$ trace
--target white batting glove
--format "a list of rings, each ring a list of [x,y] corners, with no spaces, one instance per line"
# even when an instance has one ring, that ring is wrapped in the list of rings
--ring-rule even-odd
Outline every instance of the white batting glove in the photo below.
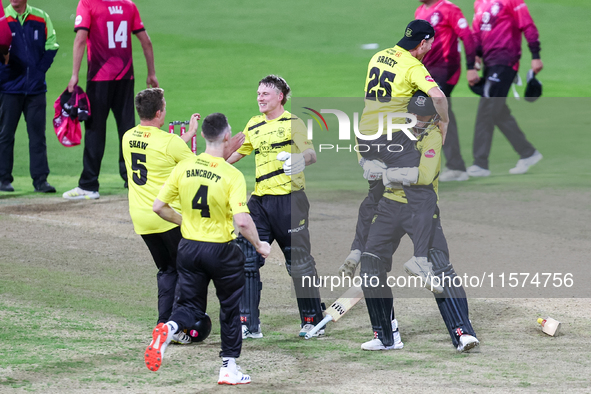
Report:
[[[278,153],[276,158],[280,161],[284,161],[288,160],[291,156],[291,153],[284,151],[282,151]]]
[[[283,167],[285,174],[289,176],[295,175],[301,172],[305,169],[306,164],[305,163],[305,159],[302,154],[291,154],[287,152],[281,152],[277,155],[277,159],[284,162]]]
[[[365,179],[369,181],[373,181],[382,179],[383,173],[387,168],[385,164],[378,160],[366,160],[363,164],[364,173],[363,175]]]

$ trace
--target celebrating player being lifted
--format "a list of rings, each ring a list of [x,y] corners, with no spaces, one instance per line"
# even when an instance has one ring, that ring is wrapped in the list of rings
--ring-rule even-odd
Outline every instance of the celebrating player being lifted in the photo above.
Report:
[[[384,192],[382,177],[387,167],[388,180],[402,183],[408,202],[409,208],[413,215],[414,257],[405,264],[407,269],[427,279],[433,273],[427,258],[429,240],[433,224],[431,218],[435,211],[437,197],[431,184],[416,184],[420,175],[418,170],[420,155],[415,146],[415,140],[400,130],[386,130],[383,117],[388,113],[405,113],[410,98],[418,89],[427,92],[433,99],[434,105],[440,117],[439,124],[444,141],[448,121],[448,107],[446,97],[421,62],[433,43],[435,31],[426,20],[414,20],[407,25],[404,36],[396,46],[376,53],[369,62],[366,84],[365,106],[359,127],[360,132],[372,140],[371,150],[361,153],[363,157],[359,164],[363,164],[365,178],[369,181],[369,194],[360,205],[355,238],[351,248],[351,253],[338,272],[353,276],[359,261],[377,204]],[[407,119],[401,117],[392,119],[394,124],[405,124]],[[392,145],[395,149],[380,149],[380,145],[388,147]]]
[[[240,355],[242,342],[239,303],[244,287],[244,256],[235,242],[233,219],[241,233],[264,258],[270,253],[270,244],[260,240],[246,204],[246,184],[243,176],[236,168],[225,162],[223,156],[229,145],[231,130],[224,114],[216,113],[205,118],[202,128],[202,136],[207,140],[205,153],[182,161],[174,169],[154,202],[153,209],[161,218],[181,226],[182,238],[179,244],[177,264],[178,275],[177,302],[169,322],[158,324],[153,333],[153,340],[144,353],[146,366],[153,371],[159,370],[166,349],[173,334],[192,326],[205,312],[207,304],[207,288],[212,279],[220,302],[221,352],[223,363],[219,375],[218,384],[241,384],[250,383],[250,376],[242,374],[234,361]],[[179,198],[182,216],[169,206]]]
[[[404,191],[399,184],[390,183],[386,187],[384,195],[378,204],[365,246],[365,251],[361,256],[361,271],[371,278],[376,277],[382,285],[387,282],[386,274],[391,270],[393,254],[397,249],[402,237],[407,233],[414,241],[413,224],[413,217]],[[442,317],[447,327],[454,346],[460,353],[479,345],[469,319],[468,305],[463,287],[453,284],[456,274],[449,260],[449,253],[446,240],[441,227],[438,207],[431,217],[433,230],[429,246],[428,257],[434,268],[434,274],[443,279],[436,300]],[[416,115],[418,122],[412,131],[418,139],[417,150],[420,154],[419,177],[419,184],[431,184],[436,192],[438,188],[438,176],[440,171],[442,139],[434,120],[436,112],[431,100],[424,92],[419,91],[411,99],[408,105],[408,112]],[[387,350],[403,348],[393,314],[393,301],[391,289],[387,286],[382,286],[363,288],[375,338],[361,345],[363,350]]]
[[[305,287],[302,282],[302,277],[316,278],[315,262],[311,254],[308,224],[309,203],[304,192],[305,180],[302,172],[306,166],[316,162],[316,155],[311,141],[307,139],[305,125],[301,120],[284,109],[291,90],[283,78],[273,75],[269,75],[260,81],[257,93],[257,99],[261,115],[254,116],[247,124],[244,130],[246,138],[243,146],[227,160],[232,164],[254,151],[256,166],[256,186],[248,204],[261,239],[270,243],[277,241],[286,259],[286,267],[294,283],[301,322],[301,329],[299,334],[302,338],[323,318],[319,290],[308,281]],[[262,284],[260,280],[259,270],[265,260],[255,252],[251,244],[239,237],[239,241],[246,257],[245,269],[246,279],[245,290],[240,304],[243,334],[243,338],[262,338],[259,316],[259,307]]]

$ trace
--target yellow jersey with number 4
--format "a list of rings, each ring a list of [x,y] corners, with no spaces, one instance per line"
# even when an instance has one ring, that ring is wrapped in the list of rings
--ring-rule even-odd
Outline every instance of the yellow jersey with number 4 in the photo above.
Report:
[[[244,155],[248,155],[254,151],[256,168],[256,182],[253,194],[258,196],[269,195],[285,195],[305,188],[305,178],[303,172],[290,177],[283,172],[283,162],[276,159],[278,152],[284,151],[292,153],[300,153],[308,149],[313,149],[312,141],[307,138],[307,130],[302,120],[285,110],[278,118],[269,121],[264,114],[252,117],[244,129],[245,141],[237,152]]]
[[[158,199],[169,204],[179,197],[183,219],[182,218],[181,232],[184,238],[201,242],[224,243],[228,242],[235,238],[233,222],[233,215],[240,213],[249,213],[246,197],[246,185],[243,174],[237,169],[220,157],[216,157],[203,153],[197,156],[182,161],[174,169],[158,195]]]
[[[418,89],[427,92],[432,88],[438,86],[422,63],[410,54],[410,52],[398,46],[377,52],[369,62],[365,86],[365,107],[359,125],[359,130],[362,134],[369,135],[376,134],[380,126],[380,112],[382,117],[382,134],[387,134],[387,113],[406,113],[409,100]],[[406,124],[406,118],[392,118],[392,123],[399,124]],[[399,127],[392,131],[400,131]]]
[[[129,200],[129,211],[137,234],[145,234],[162,233],[177,226],[160,218],[152,209],[153,204],[161,188],[178,162],[194,156],[184,141],[177,135],[171,134],[154,127],[138,125],[125,133],[122,139],[122,149],[128,176]],[[170,204],[175,210],[180,210],[180,205],[177,200]]]

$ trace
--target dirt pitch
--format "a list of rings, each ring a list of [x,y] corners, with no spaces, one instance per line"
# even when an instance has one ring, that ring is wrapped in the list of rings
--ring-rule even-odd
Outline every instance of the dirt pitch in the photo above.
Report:
[[[296,337],[298,317],[280,252],[276,248],[262,271],[264,285],[261,309],[265,339],[245,341],[239,363],[253,378],[253,384],[239,388],[217,387],[219,332],[217,301],[211,290],[209,312],[214,322],[214,332],[203,344],[170,347],[163,368],[157,373],[150,373],[142,364],[142,352],[147,343],[152,322],[125,319],[126,309],[155,307],[155,269],[142,239],[133,232],[125,196],[106,197],[96,201],[68,202],[58,198],[28,199],[0,198],[0,280],[29,281],[37,300],[20,296],[5,289],[0,293],[0,324],[24,327],[22,335],[44,335],[69,340],[44,363],[44,343],[30,347],[22,336],[0,344],[0,392],[112,393],[199,393],[240,391],[277,393],[305,392],[312,393],[440,392],[449,388],[468,392],[589,392],[588,378],[591,367],[591,308],[590,293],[584,286],[589,274],[585,268],[590,248],[591,192],[539,192],[527,193],[450,193],[441,204],[443,224],[457,272],[475,275],[517,272],[573,272],[575,285],[569,289],[536,288],[505,289],[469,289],[472,323],[482,343],[478,353],[456,355],[432,298],[424,289],[398,291],[395,305],[405,349],[384,353],[362,352],[358,346],[372,336],[364,301],[338,322],[329,324],[326,337],[306,342]],[[323,196],[311,199],[311,229],[313,248],[320,275],[333,275],[347,253],[352,237],[359,195],[338,203]],[[44,284],[56,277],[68,278],[63,293],[80,295],[72,308],[55,308],[43,295]],[[540,332],[536,318],[550,316],[563,322],[562,335],[551,338]],[[395,257],[392,275],[403,275],[402,264],[413,252],[407,239]],[[121,304],[121,297],[127,300],[119,310],[109,309],[103,303]],[[8,354],[20,353],[19,362],[5,363]],[[339,293],[325,293],[325,301],[332,302]],[[94,309],[92,299],[104,302]]]

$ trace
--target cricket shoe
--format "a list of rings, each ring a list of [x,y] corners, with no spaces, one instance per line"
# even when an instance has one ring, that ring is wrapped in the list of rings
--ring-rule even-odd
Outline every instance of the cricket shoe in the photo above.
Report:
[[[376,338],[362,344],[361,349],[369,351],[394,350],[398,350],[403,348],[404,344],[400,340],[399,334],[397,339],[395,334],[394,339],[394,344],[390,346],[385,346],[380,339]]]
[[[171,342],[175,344],[185,345],[193,343],[192,342],[192,340],[190,336],[184,332],[180,331],[175,334],[172,335],[172,339]]]
[[[263,333],[262,333],[260,328],[260,324],[259,323],[258,330],[259,331],[254,332],[250,331],[246,325],[242,325],[242,339],[252,338],[256,339],[263,338]]]
[[[161,323],[157,325],[153,331],[153,340],[147,348],[144,354],[145,362],[147,368],[152,371],[157,371],[161,366],[165,350],[171,341],[172,340],[172,336],[169,331],[169,326],[164,323]]]
[[[5,181],[7,182],[1,182],[0,185],[0,191],[9,192],[14,192],[15,190],[11,184],[12,183]]]
[[[220,369],[218,383],[220,385],[225,384],[232,385],[243,384],[247,384],[251,382],[251,378],[250,375],[243,374],[240,370],[239,366],[235,365],[234,368],[230,367],[223,367]]]
[[[477,338],[471,335],[466,334],[462,334],[459,339],[459,343],[457,347],[457,351],[460,353],[463,353],[468,351],[478,346],[479,342]]]
[[[314,329],[315,325],[307,323],[302,326],[300,331],[299,333],[299,337],[306,337],[307,334]],[[310,337],[316,337],[321,336],[325,334],[325,329],[323,328],[317,332],[313,335]]]
[[[439,294],[443,292],[443,289],[440,283],[439,278],[434,275],[432,268],[432,263],[428,262],[427,257],[413,257],[403,265],[406,272],[410,275],[415,276],[420,278],[425,288],[426,288],[434,293]]]
[[[64,193],[63,193],[62,197],[68,200],[82,200],[99,199],[100,196],[98,191],[88,191],[77,187],[73,189]]]
[[[443,170],[438,178],[440,182],[461,181],[465,181],[469,179],[469,175],[466,171],[456,170],[451,170],[446,168],[444,171]]]
[[[395,320],[392,320],[392,329],[394,342],[396,347],[396,349],[402,349],[404,345],[401,340],[401,338],[398,326],[397,319],[393,319]]]
[[[482,168],[476,165],[471,165],[473,166],[468,167],[466,172],[469,176],[474,177],[487,177],[491,175],[491,171],[487,169]]]
[[[509,170],[509,174],[523,174],[527,172],[529,168],[539,162],[544,156],[538,151],[536,149],[532,156],[527,158],[518,160],[518,161],[515,167]]]

